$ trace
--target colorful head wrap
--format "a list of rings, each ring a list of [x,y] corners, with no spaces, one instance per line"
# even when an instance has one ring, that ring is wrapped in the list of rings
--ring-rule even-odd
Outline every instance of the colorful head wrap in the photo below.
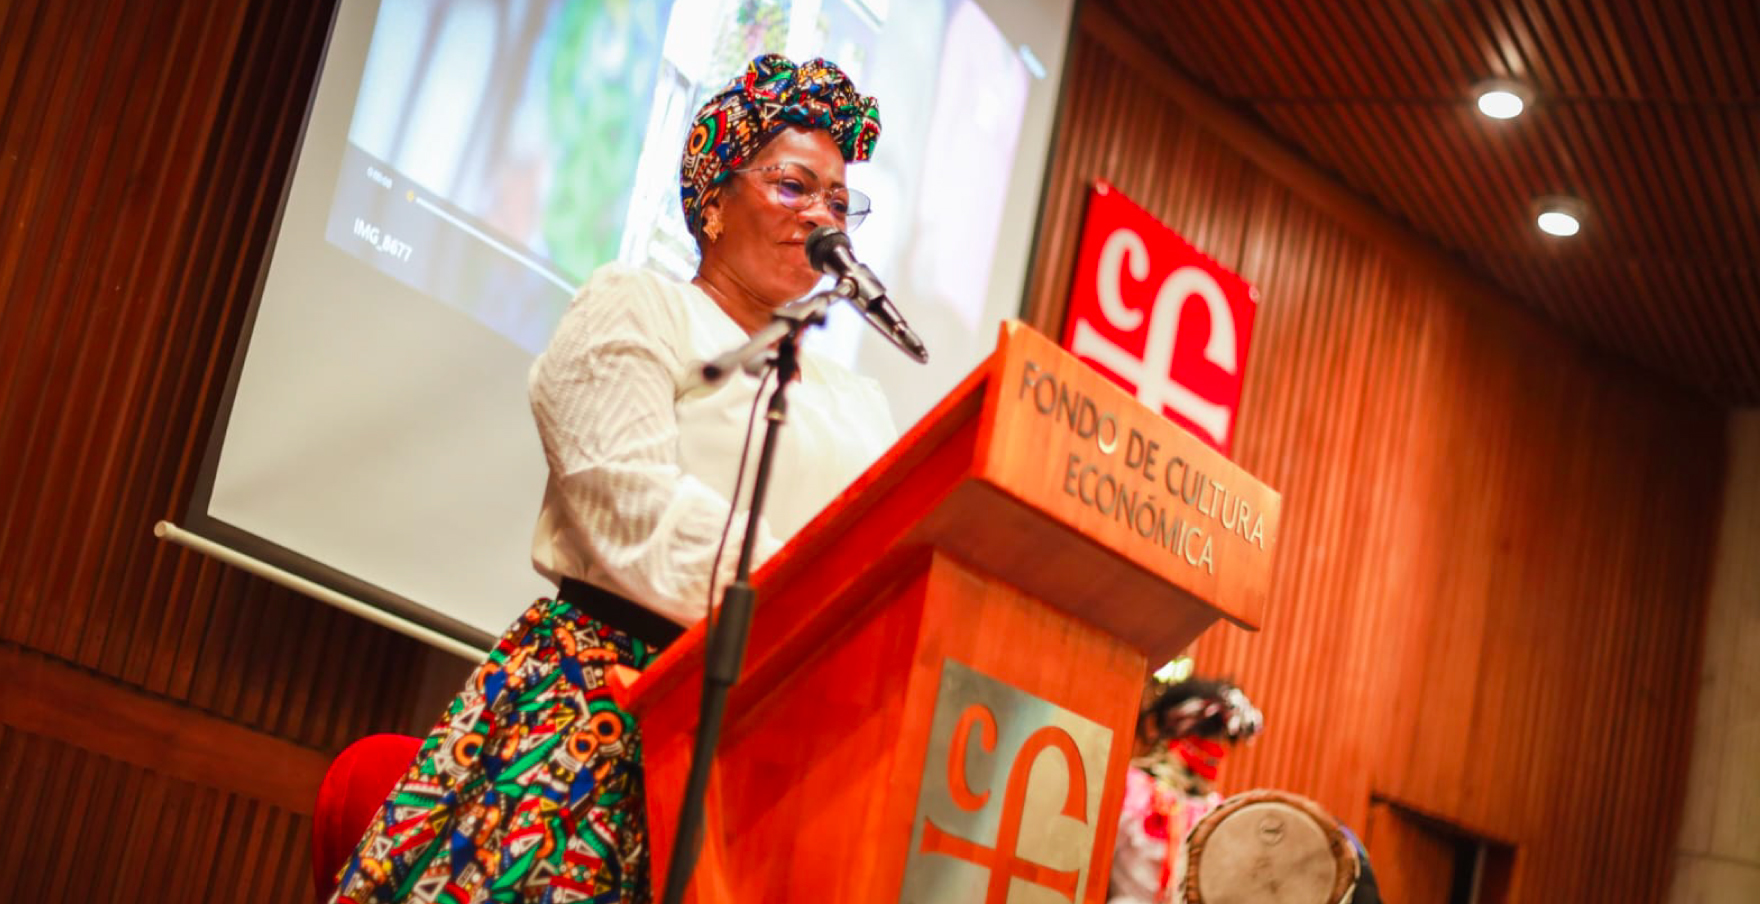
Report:
[[[680,193],[686,223],[693,235],[697,233],[704,204],[711,199],[733,171],[744,165],[770,137],[790,125],[828,130],[847,163],[870,159],[881,129],[876,100],[859,94],[847,76],[834,64],[817,57],[798,66],[780,54],[769,54],[752,60],[744,73],[701,107],[689,136],[681,164]]]

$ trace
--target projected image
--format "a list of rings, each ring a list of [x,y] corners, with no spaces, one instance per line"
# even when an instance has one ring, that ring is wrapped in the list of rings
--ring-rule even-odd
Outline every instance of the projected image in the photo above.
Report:
[[[503,2],[496,0],[384,0],[378,10],[327,230],[330,241],[396,278],[475,317],[526,350],[541,350],[574,287],[594,266],[617,256],[641,143],[645,138],[671,3]]]
[[[326,228],[329,243],[408,286],[464,313],[527,352],[542,350],[575,289],[596,266],[616,259],[689,277],[697,261],[678,206],[677,164],[689,120],[701,103],[761,52],[780,52],[796,60],[825,55],[847,71],[862,91],[880,97],[884,128],[876,158],[850,168],[850,182],[874,198],[874,213],[853,236],[859,254],[887,278],[894,297],[931,346],[965,348],[994,326],[981,321],[1010,171],[1034,74],[1021,53],[973,0],[524,0],[383,0],[378,9]],[[843,316],[812,347],[860,369],[891,368],[854,316]]]

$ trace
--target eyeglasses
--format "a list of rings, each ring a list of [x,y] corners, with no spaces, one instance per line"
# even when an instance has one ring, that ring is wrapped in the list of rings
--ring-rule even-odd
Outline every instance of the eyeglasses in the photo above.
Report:
[[[773,187],[777,201],[791,210],[802,211],[809,209],[818,201],[823,200],[828,211],[846,231],[856,229],[871,211],[871,199],[861,191],[845,188],[819,188],[817,180],[808,169],[797,164],[775,164],[769,166],[739,169],[732,172],[762,174]]]

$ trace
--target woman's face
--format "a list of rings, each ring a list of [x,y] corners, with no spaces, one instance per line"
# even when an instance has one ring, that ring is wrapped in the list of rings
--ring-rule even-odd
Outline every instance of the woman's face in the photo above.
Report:
[[[845,163],[829,132],[790,126],[779,133],[733,175],[718,196],[704,211],[718,207],[722,231],[718,240],[705,243],[704,256],[727,270],[761,301],[779,306],[803,297],[818,281],[821,275],[808,264],[803,245],[808,234],[819,225],[842,226],[841,218],[833,214],[831,191],[844,189]],[[779,188],[791,192],[826,192],[802,210],[793,210],[779,200]]]

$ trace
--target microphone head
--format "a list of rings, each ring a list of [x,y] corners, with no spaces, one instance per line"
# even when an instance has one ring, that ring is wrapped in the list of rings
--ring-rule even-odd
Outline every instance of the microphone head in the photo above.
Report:
[[[850,245],[849,237],[842,231],[831,226],[821,226],[814,229],[805,239],[804,246],[809,263],[813,268],[822,272],[830,272],[828,268],[833,260],[833,252],[839,248],[849,249]]]

